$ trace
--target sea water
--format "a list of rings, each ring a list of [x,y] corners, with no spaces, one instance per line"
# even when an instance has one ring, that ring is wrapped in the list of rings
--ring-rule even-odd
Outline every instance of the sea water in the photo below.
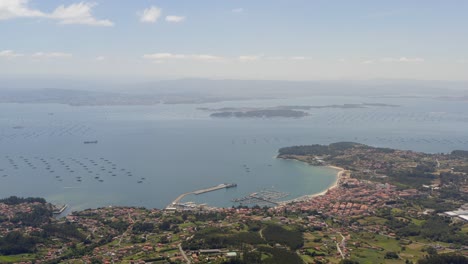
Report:
[[[68,204],[72,210],[114,205],[141,206],[152,208],[163,208],[180,194],[225,183],[237,183],[237,188],[224,189],[199,195],[189,195],[182,201],[193,201],[214,206],[229,206],[236,205],[230,200],[266,189],[289,193],[284,199],[292,199],[303,195],[317,193],[327,189],[335,181],[337,170],[325,167],[313,167],[300,162],[276,159],[278,149],[286,146],[308,144],[326,144],[339,141],[353,141],[375,146],[407,149],[430,152],[448,152],[455,149],[468,149],[468,103],[440,101],[426,98],[312,97],[314,98],[257,100],[223,102],[206,104],[186,104],[142,106],[74,106],[59,104],[0,104],[0,196],[39,196],[58,204]],[[248,107],[291,105],[324,105],[350,103],[383,103],[401,105],[397,107],[375,107],[348,109],[334,108],[310,109],[308,117],[296,119],[281,118],[259,119],[218,119],[209,117],[210,113],[197,108]],[[97,139],[97,144],[83,144]]]

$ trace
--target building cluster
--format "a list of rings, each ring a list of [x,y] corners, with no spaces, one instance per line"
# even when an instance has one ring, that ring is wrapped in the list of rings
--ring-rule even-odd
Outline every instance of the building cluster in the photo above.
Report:
[[[400,206],[399,200],[421,196],[427,194],[414,189],[399,190],[395,185],[350,177],[349,171],[341,174],[338,184],[321,195],[306,197],[268,209],[258,207],[250,208],[194,208],[183,219],[184,209],[180,212],[128,207],[110,207],[84,210],[66,216],[65,221],[77,224],[90,241],[95,242],[108,238],[108,242],[94,248],[92,252],[80,260],[91,263],[94,258],[99,258],[105,263],[117,263],[130,258],[141,259],[162,259],[183,262],[188,256],[193,262],[215,260],[235,256],[236,252],[226,249],[195,250],[191,251],[181,249],[182,242],[192,238],[196,232],[206,228],[236,228],[253,221],[274,222],[285,225],[299,225],[317,230],[326,230],[327,234],[339,234],[334,238],[316,245],[315,251],[322,252],[330,248],[336,248],[337,257],[350,256],[348,244],[359,242],[350,241],[349,232],[368,232],[395,238],[395,232],[381,223],[368,222],[364,225],[355,221],[344,228],[339,229],[330,224],[330,219],[342,223],[354,218],[358,219],[364,216],[373,216],[380,208]],[[415,167],[422,160],[434,160],[434,158],[410,151],[381,152],[365,149],[359,149],[342,156],[338,159],[352,161],[349,167],[356,169],[360,173],[371,174],[375,177],[387,177],[383,175],[377,175],[375,171],[384,170],[390,166],[401,168]],[[0,227],[0,236],[17,229],[26,234],[41,229],[30,227],[17,227],[10,221],[17,215],[31,213],[35,203],[26,203],[12,206],[0,203]],[[46,253],[41,260],[36,260],[35,263],[41,263],[59,258],[68,252],[73,242],[50,244],[41,248]],[[197,213],[219,213],[224,216],[222,220],[209,220],[194,224],[191,220]],[[179,218],[177,230],[164,231],[160,227],[167,216]],[[458,210],[444,213],[448,216],[466,221],[468,206],[465,205]],[[135,232],[134,227],[142,224],[152,224],[158,227],[154,232]],[[439,166],[447,167],[449,161],[445,155],[438,155],[436,160]],[[384,250],[371,244],[353,245],[378,250]],[[145,263],[140,260],[134,260],[129,263]],[[290,217],[289,213],[301,217]],[[419,212],[406,212],[415,215]]]
[[[14,231],[20,231],[27,234],[31,232],[40,230],[40,229],[28,226],[22,228],[21,223],[15,224],[13,222],[18,215],[23,214],[28,214],[32,213],[34,207],[43,205],[40,203],[24,203],[12,205],[7,204],[3,203],[0,203],[0,235],[3,236],[9,232]]]
[[[399,190],[393,185],[386,183],[385,184],[351,178],[347,177],[343,177],[340,181],[339,185],[335,188],[330,189],[323,195],[314,197],[294,204],[286,205],[275,208],[278,212],[287,206],[288,211],[317,211],[317,213],[327,217],[331,217],[339,219],[347,219],[351,216],[365,216],[372,215],[376,210],[385,206],[391,206],[399,199],[405,197],[412,197],[422,195],[415,189]]]
[[[452,218],[459,219],[463,221],[468,221],[468,203],[467,203],[463,205],[458,209],[453,211],[451,211],[445,212],[444,215]]]

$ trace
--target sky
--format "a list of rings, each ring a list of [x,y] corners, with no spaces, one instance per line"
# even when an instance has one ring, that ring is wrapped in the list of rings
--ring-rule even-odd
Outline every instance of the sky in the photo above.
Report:
[[[357,0],[353,1],[337,0],[158,0],[96,0],[92,1],[60,0],[0,0],[0,76],[27,78],[31,76],[113,79],[167,79],[190,78],[237,79],[321,80],[374,79],[468,80],[468,0],[391,0]]]

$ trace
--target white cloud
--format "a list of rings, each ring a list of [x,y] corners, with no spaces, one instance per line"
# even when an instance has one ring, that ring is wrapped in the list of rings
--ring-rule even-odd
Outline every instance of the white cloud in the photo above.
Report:
[[[28,7],[28,4],[29,0],[1,0],[0,3],[0,20],[1,20],[24,17],[43,17],[46,15],[39,10],[35,10]]]
[[[185,19],[185,17],[183,16],[179,16],[169,15],[171,16],[166,16],[165,20],[168,22],[179,23],[179,22],[183,22]]]
[[[366,60],[361,63],[365,64],[384,63],[421,63],[425,61],[423,58],[413,57],[387,57],[383,58],[377,59]]]
[[[95,26],[113,26],[114,24],[109,20],[100,20],[93,17],[91,13],[92,9],[97,4],[93,3],[89,3],[81,2],[66,6],[62,5],[56,8],[49,16],[49,17],[54,19],[58,19],[60,24],[79,24]]]
[[[239,56],[238,59],[239,61],[244,62],[256,61],[260,59],[262,57],[258,56],[246,55],[241,55],[243,56]]]
[[[103,56],[98,56],[94,59],[97,61],[104,61],[105,59],[105,57]]]
[[[236,8],[231,10],[233,11],[231,12],[236,13],[241,13],[245,10],[242,8]]]
[[[12,58],[21,57],[39,59],[60,58],[71,58],[73,55],[69,53],[59,52],[37,52],[30,54],[26,54],[16,53],[15,51],[11,50],[2,50],[4,51],[0,51],[0,58]]]
[[[58,52],[36,52],[32,54],[28,54],[28,55],[17,53],[12,50],[2,50],[4,51],[0,51],[0,57],[8,58],[21,57],[43,58],[68,58],[72,57],[72,54],[68,53]]]
[[[289,58],[291,59],[289,60],[306,60],[306,57],[302,56],[294,56]]]
[[[286,58],[282,56],[268,56],[270,57],[266,57],[266,59],[271,60],[283,60]]]
[[[72,57],[72,54],[68,53],[58,52],[37,52],[31,55],[33,56],[31,57],[36,58],[68,58]]]
[[[160,8],[153,6],[150,7],[144,10],[139,14],[140,18],[140,22],[147,23],[154,23],[158,20],[161,15],[162,11]]]
[[[0,58],[12,58],[24,56],[23,54],[15,53],[14,51],[10,50],[2,50],[4,51],[0,51]]]
[[[308,60],[308,58],[304,56],[241,56],[237,59],[245,61],[263,59],[275,61],[303,61]]]
[[[398,58],[386,57],[388,58],[383,58],[379,60],[382,62],[396,62],[411,63],[420,62],[424,62],[424,59],[422,58],[416,58],[418,57],[413,58],[403,57]]]
[[[183,54],[161,53],[155,53],[153,54],[147,54],[143,55],[144,60],[145,59],[152,60],[155,62],[161,63],[166,60],[179,60],[184,59],[189,60],[210,61],[220,61],[224,59],[223,57],[207,54]]]
[[[163,53],[156,53],[152,54],[147,54],[143,55],[143,58],[146,59],[156,60],[173,59],[182,59],[186,58],[186,56],[181,54]]]
[[[206,54],[197,54],[195,55],[191,55],[190,58],[198,60],[213,61],[217,61],[225,59],[222,57]]]
[[[41,11],[33,9],[28,6],[29,0],[0,0],[0,19],[27,18],[45,18],[58,20],[60,24],[79,24],[95,26],[113,26],[113,22],[109,20],[100,20],[93,17],[91,13],[92,9],[97,4],[83,2],[71,4],[67,6],[62,5],[57,7],[52,13],[48,14]]]

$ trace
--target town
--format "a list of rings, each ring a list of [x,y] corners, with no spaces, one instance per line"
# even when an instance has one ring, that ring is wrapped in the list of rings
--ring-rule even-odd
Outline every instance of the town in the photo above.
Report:
[[[458,150],[448,154],[428,154],[409,151],[376,148],[354,143],[337,143],[326,146],[317,145],[286,148],[279,150],[279,158],[295,159],[321,166],[330,165],[342,167],[337,184],[322,194],[303,197],[271,207],[243,206],[227,208],[199,207],[165,210],[128,207],[107,207],[74,212],[63,218],[52,218],[54,207],[42,199],[12,197],[0,200],[0,262],[11,263],[439,263],[429,261],[433,258],[458,259],[466,263],[468,254],[467,187],[468,154]]]

